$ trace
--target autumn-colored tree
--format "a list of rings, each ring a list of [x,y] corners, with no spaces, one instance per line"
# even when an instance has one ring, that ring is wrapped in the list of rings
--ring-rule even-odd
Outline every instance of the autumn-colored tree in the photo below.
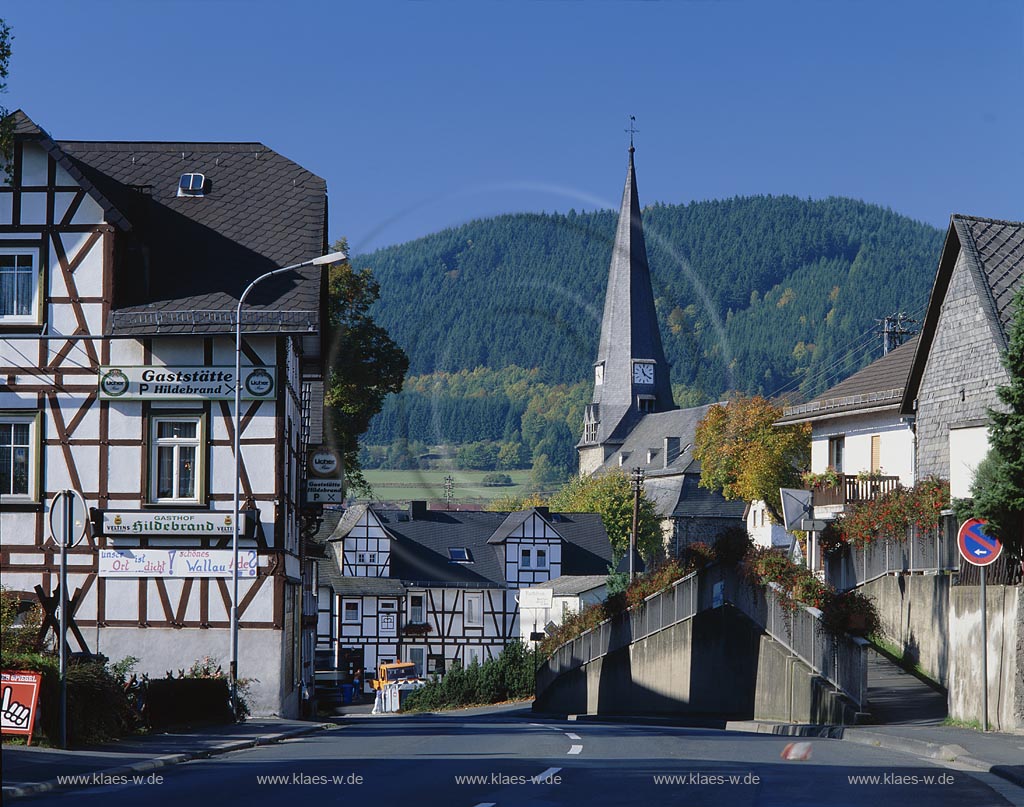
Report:
[[[629,478],[622,470],[602,475],[573,477],[564,487],[551,497],[548,503],[552,510],[563,512],[595,512],[600,514],[614,551],[617,557],[625,556],[628,551],[630,533],[632,528],[633,494]],[[662,547],[662,538],[659,521],[653,502],[641,493],[640,502],[637,547],[642,557],[647,560],[657,557]]]
[[[807,423],[780,427],[774,425],[783,415],[782,408],[760,396],[736,396],[727,403],[712,406],[696,430],[694,456],[701,464],[701,487],[720,490],[726,499],[764,500],[771,517],[776,523],[782,523],[780,488],[800,486],[800,473],[808,468],[810,457],[810,428]]]

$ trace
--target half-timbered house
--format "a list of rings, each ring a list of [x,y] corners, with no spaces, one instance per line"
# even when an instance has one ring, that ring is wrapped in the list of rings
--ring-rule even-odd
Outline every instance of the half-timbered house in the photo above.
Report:
[[[612,558],[611,546],[599,514],[555,513],[541,507],[510,513],[427,510],[426,502],[411,502],[407,511],[356,505],[344,513],[328,512],[316,539],[325,548],[320,563],[320,615],[317,644],[322,664],[329,669],[371,673],[379,663],[398,660],[414,662],[421,674],[442,674],[454,664],[468,665],[498,656],[507,643],[520,637],[518,590],[566,575],[607,575]]]
[[[233,448],[234,330],[236,304],[245,285],[266,271],[325,254],[326,186],[322,179],[259,143],[103,142],[56,141],[20,111],[15,113],[12,181],[0,188],[0,534],[3,586],[27,599],[38,597],[52,616],[58,580],[58,553],[46,521],[50,497],[62,488],[80,491],[93,511],[93,529],[69,554],[71,649],[118,658],[137,656],[140,671],[159,677],[209,655],[228,667],[234,462]],[[243,349],[240,475],[244,515],[241,550],[239,677],[252,679],[255,713],[298,714],[304,684],[312,681],[313,622],[303,638],[303,601],[314,616],[316,600],[302,597],[300,470],[316,408],[322,407],[324,280],[319,266],[276,277],[253,291],[242,317]]]

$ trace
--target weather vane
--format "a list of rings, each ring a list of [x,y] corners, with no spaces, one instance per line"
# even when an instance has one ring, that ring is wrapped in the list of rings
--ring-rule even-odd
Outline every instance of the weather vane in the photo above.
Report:
[[[630,148],[633,149],[633,135],[641,130],[636,129],[634,124],[636,119],[634,115],[629,115],[630,124],[629,122],[629,128],[624,131],[630,134]]]

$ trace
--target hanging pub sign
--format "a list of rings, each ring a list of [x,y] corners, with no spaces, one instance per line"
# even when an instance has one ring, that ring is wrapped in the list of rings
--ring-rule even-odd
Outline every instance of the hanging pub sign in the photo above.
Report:
[[[98,552],[98,572],[100,577],[177,577],[233,577],[233,550],[202,549],[155,549],[145,548],[120,549],[100,548]],[[238,573],[241,578],[253,578],[257,576],[258,558],[256,549],[245,549],[238,552]]]
[[[99,398],[104,400],[233,400],[235,387],[235,371],[233,366],[100,366],[98,376]],[[241,372],[242,384],[240,396],[244,400],[273,400],[276,392],[276,367],[243,367]]]
[[[329,446],[310,446],[308,450],[305,486],[306,504],[340,504],[343,500],[343,468],[337,451]]]
[[[206,536],[233,536],[233,513],[229,511],[205,511],[183,512],[151,511],[108,511],[102,511],[100,522],[100,534],[107,536],[132,535],[163,535],[177,537]],[[245,537],[248,520],[246,513],[242,511],[239,515],[239,534]]]

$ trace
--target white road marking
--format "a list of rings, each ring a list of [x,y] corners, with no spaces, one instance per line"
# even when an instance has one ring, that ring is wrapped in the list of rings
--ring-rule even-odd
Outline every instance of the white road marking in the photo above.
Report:
[[[579,744],[572,745],[567,753],[570,755],[577,755],[581,753],[583,749],[583,746]]]
[[[490,802],[488,803],[481,803],[477,805],[474,806],[476,807],[496,807],[496,803]]]
[[[549,779],[562,770],[560,767],[552,767],[547,769],[535,777],[533,777],[533,780],[539,782]]]
[[[567,731],[566,735],[569,739],[576,740],[581,740],[580,736],[574,733],[568,733]]]

